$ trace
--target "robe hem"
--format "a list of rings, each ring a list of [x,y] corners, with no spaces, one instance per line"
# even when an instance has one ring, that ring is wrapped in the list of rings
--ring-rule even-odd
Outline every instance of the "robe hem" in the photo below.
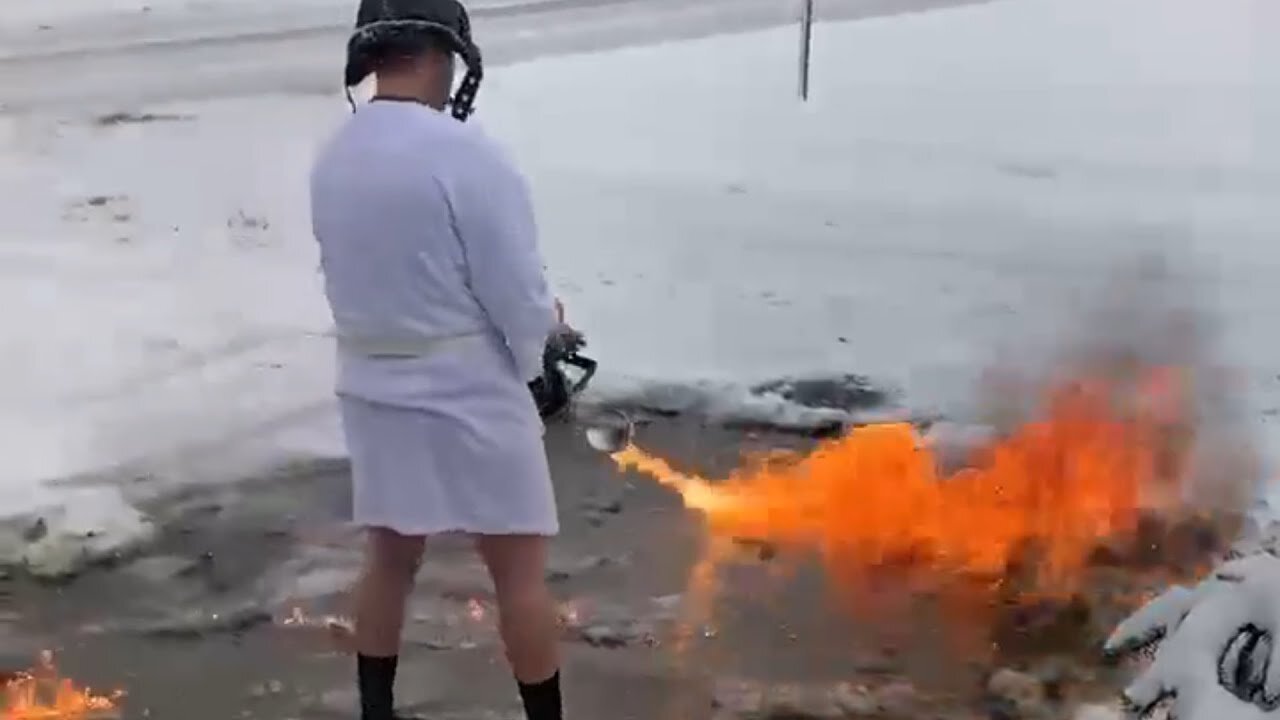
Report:
[[[537,527],[504,526],[500,528],[489,526],[458,524],[437,525],[429,526],[387,522],[374,519],[353,519],[350,524],[361,529],[386,529],[407,537],[429,537],[447,535],[460,535],[493,537],[514,536],[530,536],[553,538],[559,536],[559,526],[553,528]]]

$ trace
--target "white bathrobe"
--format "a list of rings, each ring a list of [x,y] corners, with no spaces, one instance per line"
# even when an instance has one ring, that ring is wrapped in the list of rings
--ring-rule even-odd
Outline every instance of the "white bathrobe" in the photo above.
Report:
[[[558,525],[539,416],[526,384],[540,373],[542,348],[557,319],[545,279],[527,185],[506,155],[476,127],[414,102],[377,100],[362,107],[320,152],[311,179],[312,218],[338,341],[337,389],[353,475],[353,521],[365,527],[383,527],[414,536],[444,533],[555,535]]]

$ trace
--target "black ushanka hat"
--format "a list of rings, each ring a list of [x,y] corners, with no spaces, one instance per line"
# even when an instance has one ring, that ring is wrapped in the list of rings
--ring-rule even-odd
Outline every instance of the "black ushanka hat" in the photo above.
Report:
[[[344,84],[348,89],[357,85],[372,73],[379,59],[396,55],[414,55],[441,38],[464,61],[466,72],[450,103],[452,115],[464,121],[471,113],[483,74],[482,55],[472,38],[469,15],[459,0],[361,0],[354,31],[348,42]]]

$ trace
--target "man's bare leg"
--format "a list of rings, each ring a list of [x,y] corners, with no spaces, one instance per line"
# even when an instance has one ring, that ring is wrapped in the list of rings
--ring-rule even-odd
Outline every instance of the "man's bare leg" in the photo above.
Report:
[[[356,590],[356,648],[358,655],[358,676],[363,720],[394,720],[394,704],[393,691],[407,596],[410,590],[423,553],[424,537],[403,536],[385,528],[370,528],[367,532],[366,553],[361,577]]]
[[[481,536],[476,544],[494,582],[498,604],[500,632],[510,664],[515,675],[529,720],[563,720],[559,680],[558,625],[555,605],[546,583],[547,539],[539,536]]]

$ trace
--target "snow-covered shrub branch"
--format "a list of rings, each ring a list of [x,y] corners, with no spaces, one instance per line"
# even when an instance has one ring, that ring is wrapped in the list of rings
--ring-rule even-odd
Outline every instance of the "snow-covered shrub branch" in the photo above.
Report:
[[[1194,588],[1174,585],[1122,622],[1105,644],[1106,653],[1120,657],[1154,649],[1154,659],[1124,691],[1125,700],[1138,715],[1146,715],[1165,702],[1177,720],[1280,720],[1280,646],[1273,641],[1280,626],[1280,558],[1264,551],[1227,561]]]

